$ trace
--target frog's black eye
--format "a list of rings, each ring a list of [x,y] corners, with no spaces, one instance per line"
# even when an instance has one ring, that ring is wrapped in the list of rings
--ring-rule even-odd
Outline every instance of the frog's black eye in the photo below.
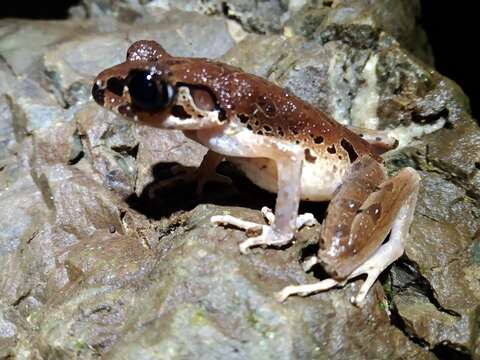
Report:
[[[128,85],[129,92],[133,105],[142,110],[149,111],[162,110],[169,106],[172,102],[175,95],[175,89],[169,84],[155,74],[153,74],[149,71],[142,71],[136,70],[130,72],[129,76]]]

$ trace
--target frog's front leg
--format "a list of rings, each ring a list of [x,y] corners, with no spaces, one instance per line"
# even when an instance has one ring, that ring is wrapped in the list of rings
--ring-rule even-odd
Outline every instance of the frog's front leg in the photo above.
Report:
[[[232,180],[228,177],[217,173],[216,170],[218,166],[225,158],[223,155],[216,153],[209,149],[198,168],[196,182],[197,180],[196,193],[199,197],[203,192],[204,187],[206,183],[210,182],[214,182],[226,184],[231,184]]]
[[[152,185],[149,190],[149,197],[152,199],[157,191],[166,189],[170,187],[175,186],[182,182],[189,183],[196,183],[196,192],[197,196],[201,196],[205,185],[209,182],[215,182],[225,184],[231,184],[232,180],[228,177],[217,173],[216,170],[217,166],[224,160],[224,156],[209,150],[204,157],[198,169],[193,170],[187,169],[179,165],[172,167],[173,177],[163,180],[157,182]]]
[[[304,296],[314,292],[326,290],[363,274],[368,275],[358,294],[350,300],[355,304],[360,305],[382,271],[402,255],[415,208],[420,179],[418,173],[412,168],[403,168],[394,178],[382,180],[383,167],[369,158],[361,158],[352,168],[344,183],[326,210],[328,214],[322,228],[322,244],[318,254],[318,260],[332,277],[315,284],[285,287],[278,295],[279,300],[283,301],[289,296],[295,294]],[[389,242],[382,243],[391,230]]]
[[[227,215],[212,216],[211,222],[215,224],[228,224],[249,231],[261,231],[260,235],[248,239],[240,245],[241,252],[245,253],[250,247],[264,245],[282,246],[289,243],[292,239],[297,228],[297,219],[300,196],[300,191],[302,164],[304,157],[304,153],[301,147],[270,137],[253,134],[249,131],[241,130],[227,135],[223,133],[214,136],[210,135],[206,144],[212,150],[227,156],[254,158],[267,158],[272,160],[276,163],[277,173],[277,197],[274,216],[265,210],[264,213],[268,219],[273,221],[269,226],[246,221]]]

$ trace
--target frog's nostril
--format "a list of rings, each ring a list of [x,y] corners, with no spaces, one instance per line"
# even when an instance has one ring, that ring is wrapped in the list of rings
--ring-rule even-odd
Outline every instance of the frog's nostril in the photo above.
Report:
[[[104,89],[101,89],[96,83],[93,85],[92,92],[92,96],[95,101],[100,105],[102,106],[104,105],[105,97],[105,93]]]

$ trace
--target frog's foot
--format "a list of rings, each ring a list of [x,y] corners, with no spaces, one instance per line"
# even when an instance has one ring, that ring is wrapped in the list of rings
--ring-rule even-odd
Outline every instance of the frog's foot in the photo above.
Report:
[[[282,246],[288,244],[292,238],[276,232],[272,226],[259,224],[254,222],[246,221],[230,215],[219,215],[211,217],[211,223],[218,225],[230,225],[246,231],[247,235],[261,232],[261,234],[250,238],[239,245],[241,253],[246,254],[250,247],[265,245],[270,246]]]
[[[294,286],[288,286],[276,294],[276,299],[282,302],[291,295],[306,296],[318,292],[327,290],[336,286],[345,284],[348,281],[365,274],[368,275],[356,296],[352,296],[350,300],[355,306],[362,306],[366,296],[376,280],[383,271],[394,261],[400,257],[404,250],[404,245],[401,236],[406,234],[392,233],[396,229],[392,229],[391,239],[377,250],[371,258],[370,258],[353,272],[346,279],[341,282],[331,278],[323,280],[317,283]]]
[[[307,296],[311,294],[330,289],[338,285],[340,283],[333,279],[326,279],[319,282],[311,284],[300,285],[294,286],[294,285],[286,287],[279,292],[275,294],[276,299],[280,302],[284,302],[288,297],[292,295]]]
[[[269,225],[264,225],[252,222],[246,221],[230,215],[220,215],[211,217],[211,222],[216,225],[231,225],[241,229],[251,234],[261,232],[259,236],[252,237],[240,244],[240,251],[245,254],[250,247],[265,245],[270,246],[282,246],[288,244],[291,240],[291,236],[286,236],[275,231],[271,225],[275,220],[275,216],[269,208],[263,207],[261,210]],[[304,226],[311,226],[318,223],[311,213],[306,213],[297,217],[296,222],[296,231]]]
[[[313,215],[314,214],[309,213],[306,213],[299,215],[296,220],[296,230],[298,230],[305,226],[312,226],[318,224],[318,222]],[[274,223],[275,219],[275,216],[271,209],[267,207],[262,207],[261,211],[263,215],[267,221],[270,225]]]

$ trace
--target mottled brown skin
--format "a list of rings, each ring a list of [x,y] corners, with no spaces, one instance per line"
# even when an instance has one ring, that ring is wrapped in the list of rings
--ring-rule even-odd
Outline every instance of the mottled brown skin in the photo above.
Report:
[[[97,79],[117,77],[121,83],[129,71],[141,68],[147,70],[154,66],[170,84],[188,86],[197,105],[208,109],[208,103],[213,104],[223,111],[226,120],[232,119],[238,116],[247,127],[258,134],[275,136],[287,140],[301,142],[316,152],[321,153],[327,151],[332,157],[353,162],[360,156],[367,154],[382,163],[380,154],[379,148],[372,145],[330,118],[324,113],[311,106],[289,92],[270,82],[254,75],[246,73],[236,67],[206,59],[173,57],[155,43],[154,52],[149,60],[137,60],[142,57],[137,55],[142,44],[134,43],[128,51],[127,61],[100,73]],[[103,105],[108,108],[116,107],[120,113],[128,117],[134,113],[138,114],[141,121],[153,126],[162,122],[163,118],[157,113],[153,115],[135,109],[128,111],[116,102]],[[117,102],[122,103],[122,96],[113,97]],[[211,100],[201,101],[208,98],[209,93]],[[164,113],[169,114],[169,108]]]
[[[379,186],[387,179],[386,171],[382,165],[368,157],[363,157],[352,164],[352,168],[345,177],[343,184],[348,186],[341,186],[329,204],[325,220],[322,227],[321,240],[318,257],[325,269],[334,279],[343,280],[371,254],[372,254],[385,237],[373,242],[371,235],[375,226],[383,214],[380,203],[376,203],[369,207],[365,207],[366,200],[376,192],[380,190]],[[361,177],[356,175],[362,173]]]
[[[183,129],[186,135],[202,143],[196,135],[212,139],[221,134],[220,139],[228,144],[208,153],[199,172],[211,172],[229,151],[230,142],[243,149],[229,157],[230,161],[239,156],[247,159],[256,158],[256,163],[248,159],[248,164],[257,164],[266,159],[265,167],[285,166],[275,175],[283,175],[282,186],[277,186],[277,206],[281,192],[283,204],[276,209],[275,219],[280,218],[286,226],[278,231],[276,219],[272,226],[263,226],[262,235],[272,229],[274,242],[267,238],[251,238],[240,245],[246,248],[260,244],[284,245],[292,238],[300,195],[290,186],[301,184],[301,175],[307,171],[317,199],[331,199],[322,228],[318,258],[332,278],[319,283],[316,289],[324,290],[360,274],[368,274],[367,280],[354,302],[361,302],[370,287],[383,269],[403,252],[403,240],[410,224],[418,192],[419,176],[412,168],[404,169],[394,178],[388,179],[380,154],[396,146],[396,142],[384,143],[380,137],[372,143],[363,139],[359,129],[354,133],[315,108],[275,84],[231,66],[206,59],[173,57],[155,42],[142,40],[133,44],[127,52],[127,61],[104,71],[97,76],[92,94],[97,103],[128,118],[154,127]],[[140,70],[146,76],[161,80],[157,84],[167,84],[178,92],[173,101],[149,111],[137,107],[130,96],[128,84],[136,83],[131,75]],[[212,218],[246,229],[257,225],[226,216]],[[282,299],[291,294],[311,291],[301,286],[297,289],[284,288]],[[381,245],[391,229],[395,242]],[[262,173],[256,173],[256,178],[269,179],[262,166]],[[237,133],[246,134],[241,143],[235,143],[239,138]],[[287,177],[285,164],[294,170]],[[280,212],[287,208],[286,204],[295,204],[291,210]],[[278,150],[293,145],[295,153],[288,149]],[[194,118],[193,127],[185,127]],[[168,117],[178,122],[168,123]],[[270,151],[264,159],[266,148]],[[292,162],[300,167],[291,167]],[[318,168],[328,171],[317,172]],[[322,194],[318,189],[327,191]]]
[[[361,212],[360,206],[370,194],[386,177],[379,155],[378,147],[374,146],[291,93],[268,81],[229,65],[207,59],[173,57],[156,43],[143,41],[132,44],[127,53],[127,61],[100,73],[97,78],[109,89],[108,80],[117,79],[118,83],[123,83],[131,70],[155,68],[168,83],[188,87],[196,104],[205,110],[221,109],[225,121],[238,117],[245,126],[257,134],[273,136],[305,145],[305,161],[314,163],[316,159],[315,154],[327,154],[339,161],[354,163],[359,157],[367,159],[354,165],[346,181],[357,182],[359,186],[345,187],[338,189],[343,193],[330,203],[328,211],[336,214],[327,219],[327,223],[323,227],[319,258],[334,279],[343,279],[369,255],[374,251],[378,244],[373,242],[366,236],[353,243],[349,240],[352,224]],[[135,113],[141,122],[153,126],[161,126],[162,120],[172,112],[171,107],[160,113],[156,112],[151,114],[137,109],[129,102],[125,103],[125,94],[120,94],[116,95],[110,91],[103,106],[116,110],[127,117],[132,117]],[[376,174],[369,178],[357,178],[355,170],[362,166],[368,166]],[[348,197],[355,206],[345,209],[345,204],[338,204]],[[94,95],[98,103],[99,96]]]

